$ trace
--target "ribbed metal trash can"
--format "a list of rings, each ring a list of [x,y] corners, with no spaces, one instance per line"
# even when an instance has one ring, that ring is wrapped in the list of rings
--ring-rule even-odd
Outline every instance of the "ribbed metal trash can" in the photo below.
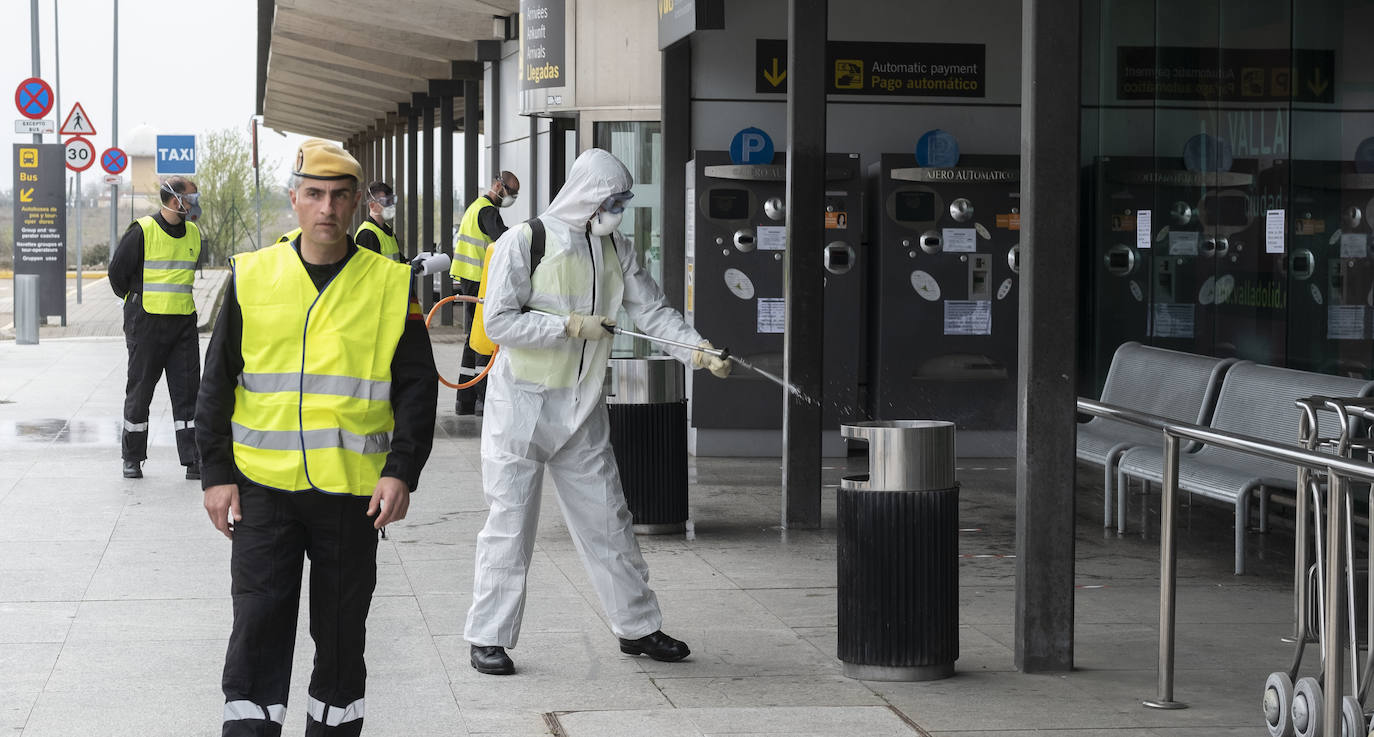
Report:
[[[843,478],[838,495],[838,656],[848,677],[865,680],[892,681],[932,680],[952,676],[958,653],[958,487],[955,479],[954,424],[942,421],[910,420],[869,422],[841,426],[841,436],[869,442],[869,474]]]
[[[615,454],[628,507],[633,517],[633,529],[636,534],[669,534],[683,532],[688,515],[687,413],[683,365],[670,357],[643,358],[613,359],[609,362],[607,396],[611,441]]]

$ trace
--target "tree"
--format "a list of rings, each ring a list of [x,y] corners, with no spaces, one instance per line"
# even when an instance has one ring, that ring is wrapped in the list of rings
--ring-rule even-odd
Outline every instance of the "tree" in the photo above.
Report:
[[[246,135],[238,129],[227,128],[204,135],[201,140],[197,175],[193,178],[201,194],[199,202],[204,211],[197,222],[202,234],[202,248],[208,257],[208,263],[223,264],[235,253],[253,249],[257,238],[256,225],[256,202],[250,143]],[[270,195],[276,192],[276,186],[270,173],[275,167],[269,162],[261,162],[264,222],[271,220],[282,206],[280,197]],[[264,239],[270,243],[274,236],[264,232]]]

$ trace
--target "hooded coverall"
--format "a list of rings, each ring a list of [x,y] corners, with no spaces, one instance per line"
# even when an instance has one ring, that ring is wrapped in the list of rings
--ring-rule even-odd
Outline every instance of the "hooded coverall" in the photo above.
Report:
[[[603,383],[612,341],[569,338],[564,327],[571,312],[615,317],[623,306],[639,330],[694,345],[704,340],[668,305],[660,288],[641,267],[631,244],[617,234],[602,238],[588,234],[587,222],[610,195],[630,190],[634,181],[622,162],[604,150],[590,149],[577,158],[560,193],[539,217],[546,228],[545,255],[531,278],[529,226],[512,227],[494,246],[486,284],[485,328],[500,348],[490,372],[481,445],[483,487],[490,514],[477,540],[473,600],[465,625],[465,639],[476,645],[516,646],[525,602],[525,581],[534,546],[544,469],[551,472],[567,526],[616,636],[634,640],[661,629],[659,602],[648,585],[648,570],[634,536],[610,441]],[[673,356],[689,364],[693,351],[674,349]]]

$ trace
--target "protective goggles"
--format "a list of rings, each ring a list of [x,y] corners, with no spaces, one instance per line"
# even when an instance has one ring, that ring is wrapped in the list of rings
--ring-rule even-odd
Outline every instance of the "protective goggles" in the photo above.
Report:
[[[162,188],[187,207],[194,206],[198,203],[200,192],[188,193],[178,193],[168,185],[164,184]]]
[[[625,210],[628,202],[634,195],[630,192],[623,192],[611,196],[603,202],[601,209],[611,214],[620,214]]]
[[[375,202],[383,207],[387,207],[396,205],[398,201],[398,197],[393,194],[391,195],[383,195],[371,196],[371,201]]]

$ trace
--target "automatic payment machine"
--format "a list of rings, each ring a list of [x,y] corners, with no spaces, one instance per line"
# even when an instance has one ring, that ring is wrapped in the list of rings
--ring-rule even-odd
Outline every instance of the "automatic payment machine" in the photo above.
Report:
[[[727,152],[700,151],[687,165],[687,216],[686,318],[699,332],[755,366],[778,376],[783,376],[784,285],[786,154],[776,154],[771,164],[733,165]],[[823,395],[823,453],[828,456],[844,455],[845,445],[839,434],[839,423],[862,419],[858,401],[859,366],[862,355],[862,320],[865,260],[861,247],[862,182],[858,154],[827,154],[825,209],[813,216],[825,220],[825,242],[793,245],[822,250],[825,277]],[[707,456],[781,455],[783,389],[758,375],[738,366],[725,381],[697,371],[689,377],[690,417],[689,444],[692,454]]]
[[[1374,220],[1374,171],[1361,172],[1353,162],[1294,160],[1292,164],[1293,200],[1289,209],[1292,246],[1288,258],[1289,364],[1295,368],[1362,378],[1374,376],[1371,345],[1374,305],[1374,263],[1370,251]]]
[[[872,250],[869,385],[870,407],[873,419],[929,419],[954,421],[959,431],[960,455],[1013,455],[1016,420],[1019,244],[1019,157],[1006,155],[962,156],[954,167],[919,167],[911,154],[886,154],[871,168],[872,206],[878,230]]]

